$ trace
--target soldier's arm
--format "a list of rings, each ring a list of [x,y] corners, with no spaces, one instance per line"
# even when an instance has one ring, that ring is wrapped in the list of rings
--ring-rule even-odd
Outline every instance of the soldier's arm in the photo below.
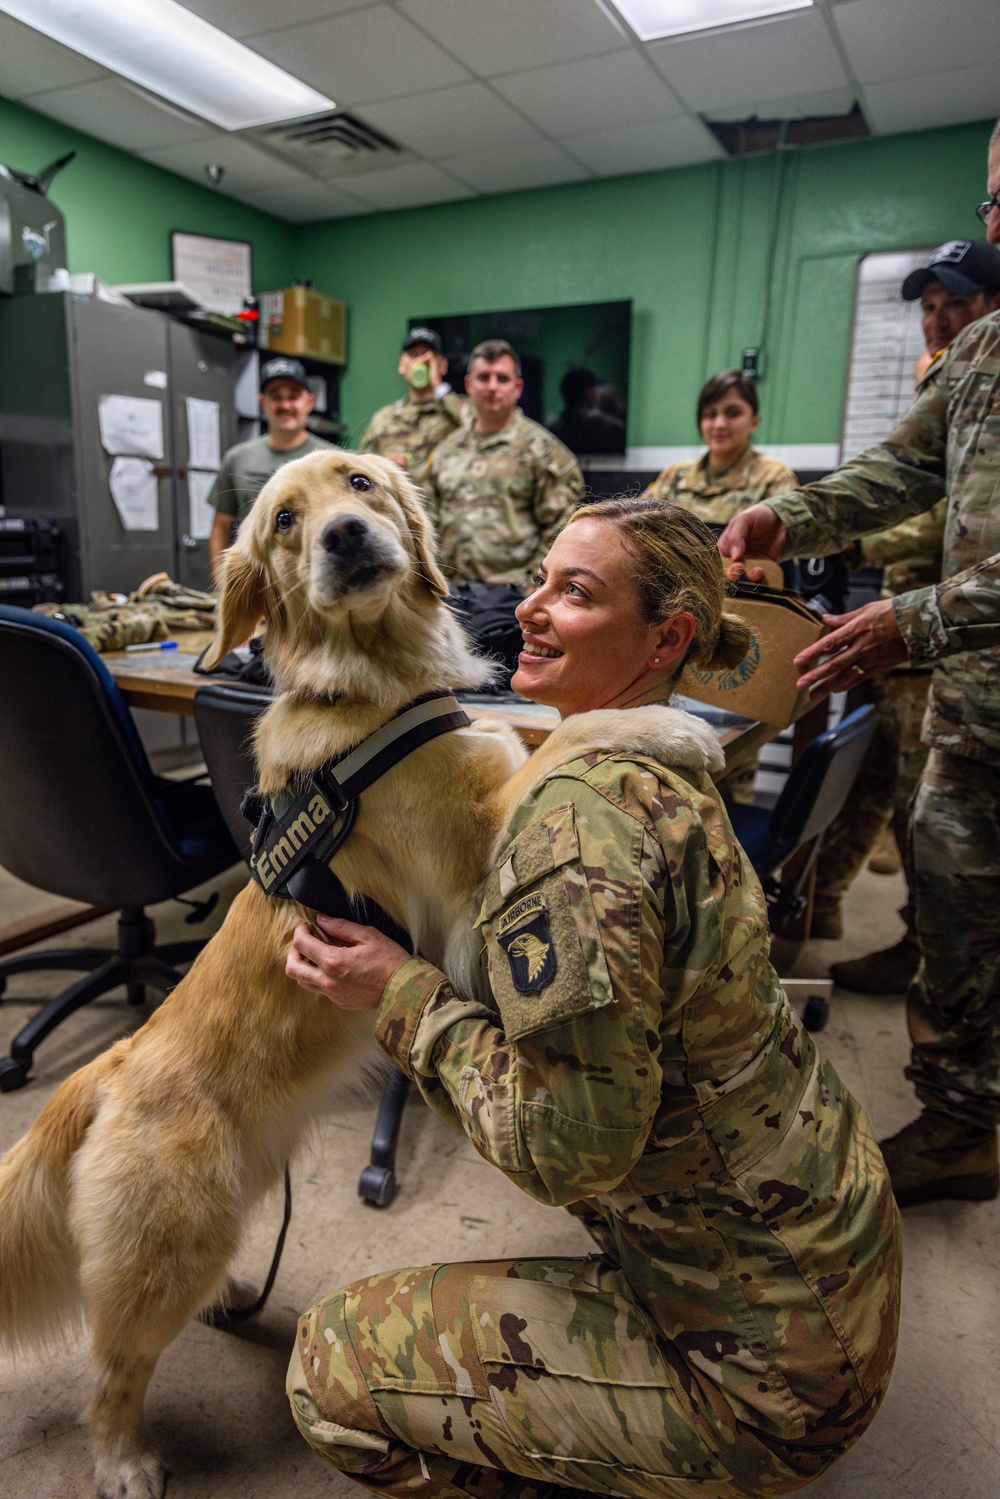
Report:
[[[424,507],[435,529],[435,533],[439,531],[441,506],[440,495],[435,476],[434,461],[436,454],[432,454],[429,460],[426,472],[420,487],[420,497]]]
[[[772,460],[774,464],[774,473],[765,486],[760,498],[766,501],[795,489],[798,484],[797,474],[785,465]]]
[[[931,510],[912,517],[889,530],[862,538],[859,544],[860,564],[876,567],[883,567],[902,561],[930,561],[941,555],[947,511],[947,499],[941,499]]]
[[[889,528],[908,517],[929,509],[945,494],[947,419],[946,360],[934,374],[901,421],[880,444],[873,446],[823,480],[767,501],[786,529],[784,557],[829,555],[859,536]]]
[[[532,502],[532,509],[538,533],[538,547],[520,582],[525,591],[530,592],[534,588],[538,570],[554,540],[581,503],[584,491],[583,477],[578,464],[569,451],[561,446],[548,457],[537,476]]]
[[[429,1106],[467,1133],[481,1155],[532,1196],[557,1206],[609,1190],[624,1179],[643,1151],[660,1098],[659,1029],[663,1000],[659,985],[665,938],[683,941],[686,916],[663,913],[671,889],[663,849],[635,819],[579,783],[554,781],[544,787],[548,803],[572,794],[576,811],[567,801],[539,814],[514,841],[502,869],[508,869],[506,886],[494,876],[488,889],[509,891],[483,925],[495,1009],[460,998],[442,973],[418,958],[410,961],[389,981],[377,1019],[376,1036],[395,1061],[415,1080]]]
[[[374,418],[367,425],[358,442],[356,450],[361,453],[378,453],[378,434]]]
[[[1000,644],[1000,553],[995,555],[936,585],[902,594],[893,600],[893,608],[912,664],[929,663],[954,654],[994,648]]]

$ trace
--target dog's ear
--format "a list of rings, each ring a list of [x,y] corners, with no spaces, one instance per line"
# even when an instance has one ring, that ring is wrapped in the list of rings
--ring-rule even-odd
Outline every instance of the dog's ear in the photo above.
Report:
[[[398,471],[393,477],[393,485],[397,499],[405,515],[416,555],[419,574],[432,593],[441,599],[449,596],[449,585],[438,564],[436,542],[432,524],[420,500],[418,492],[406,475]]]
[[[260,619],[265,616],[267,578],[263,568],[243,552],[238,545],[224,552],[222,563],[222,585],[216,634],[203,663],[207,669],[212,670],[227,653],[248,639]]]

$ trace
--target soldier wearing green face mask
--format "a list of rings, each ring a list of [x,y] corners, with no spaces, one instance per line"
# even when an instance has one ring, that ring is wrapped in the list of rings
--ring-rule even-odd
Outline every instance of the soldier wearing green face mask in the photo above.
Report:
[[[419,488],[423,485],[432,456],[439,443],[457,429],[465,418],[466,402],[449,389],[439,394],[448,367],[439,333],[430,328],[418,327],[410,330],[403,344],[398,369],[407,383],[407,393],[403,398],[377,411],[368,424],[357,447],[360,452],[375,453],[389,458],[405,471]]]

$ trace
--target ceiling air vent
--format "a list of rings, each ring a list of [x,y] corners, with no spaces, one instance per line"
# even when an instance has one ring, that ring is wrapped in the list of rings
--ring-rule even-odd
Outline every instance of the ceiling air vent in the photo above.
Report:
[[[841,115],[809,116],[792,119],[761,119],[756,116],[737,121],[713,121],[703,116],[704,122],[730,156],[737,157],[792,147],[828,144],[845,140],[867,137],[870,133],[860,108],[856,102],[849,112]]]
[[[321,178],[401,164],[415,159],[412,153],[349,113],[333,111],[285,123],[257,127],[241,132],[244,137],[288,162]]]

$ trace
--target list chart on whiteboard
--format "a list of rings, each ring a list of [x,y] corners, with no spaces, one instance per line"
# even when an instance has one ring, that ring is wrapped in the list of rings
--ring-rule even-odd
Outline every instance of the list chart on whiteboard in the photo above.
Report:
[[[913,372],[915,361],[925,348],[919,302],[904,302],[900,287],[910,271],[924,265],[931,250],[872,253],[861,258],[857,274],[855,306],[841,442],[840,462],[844,462],[884,438],[913,401]]]

